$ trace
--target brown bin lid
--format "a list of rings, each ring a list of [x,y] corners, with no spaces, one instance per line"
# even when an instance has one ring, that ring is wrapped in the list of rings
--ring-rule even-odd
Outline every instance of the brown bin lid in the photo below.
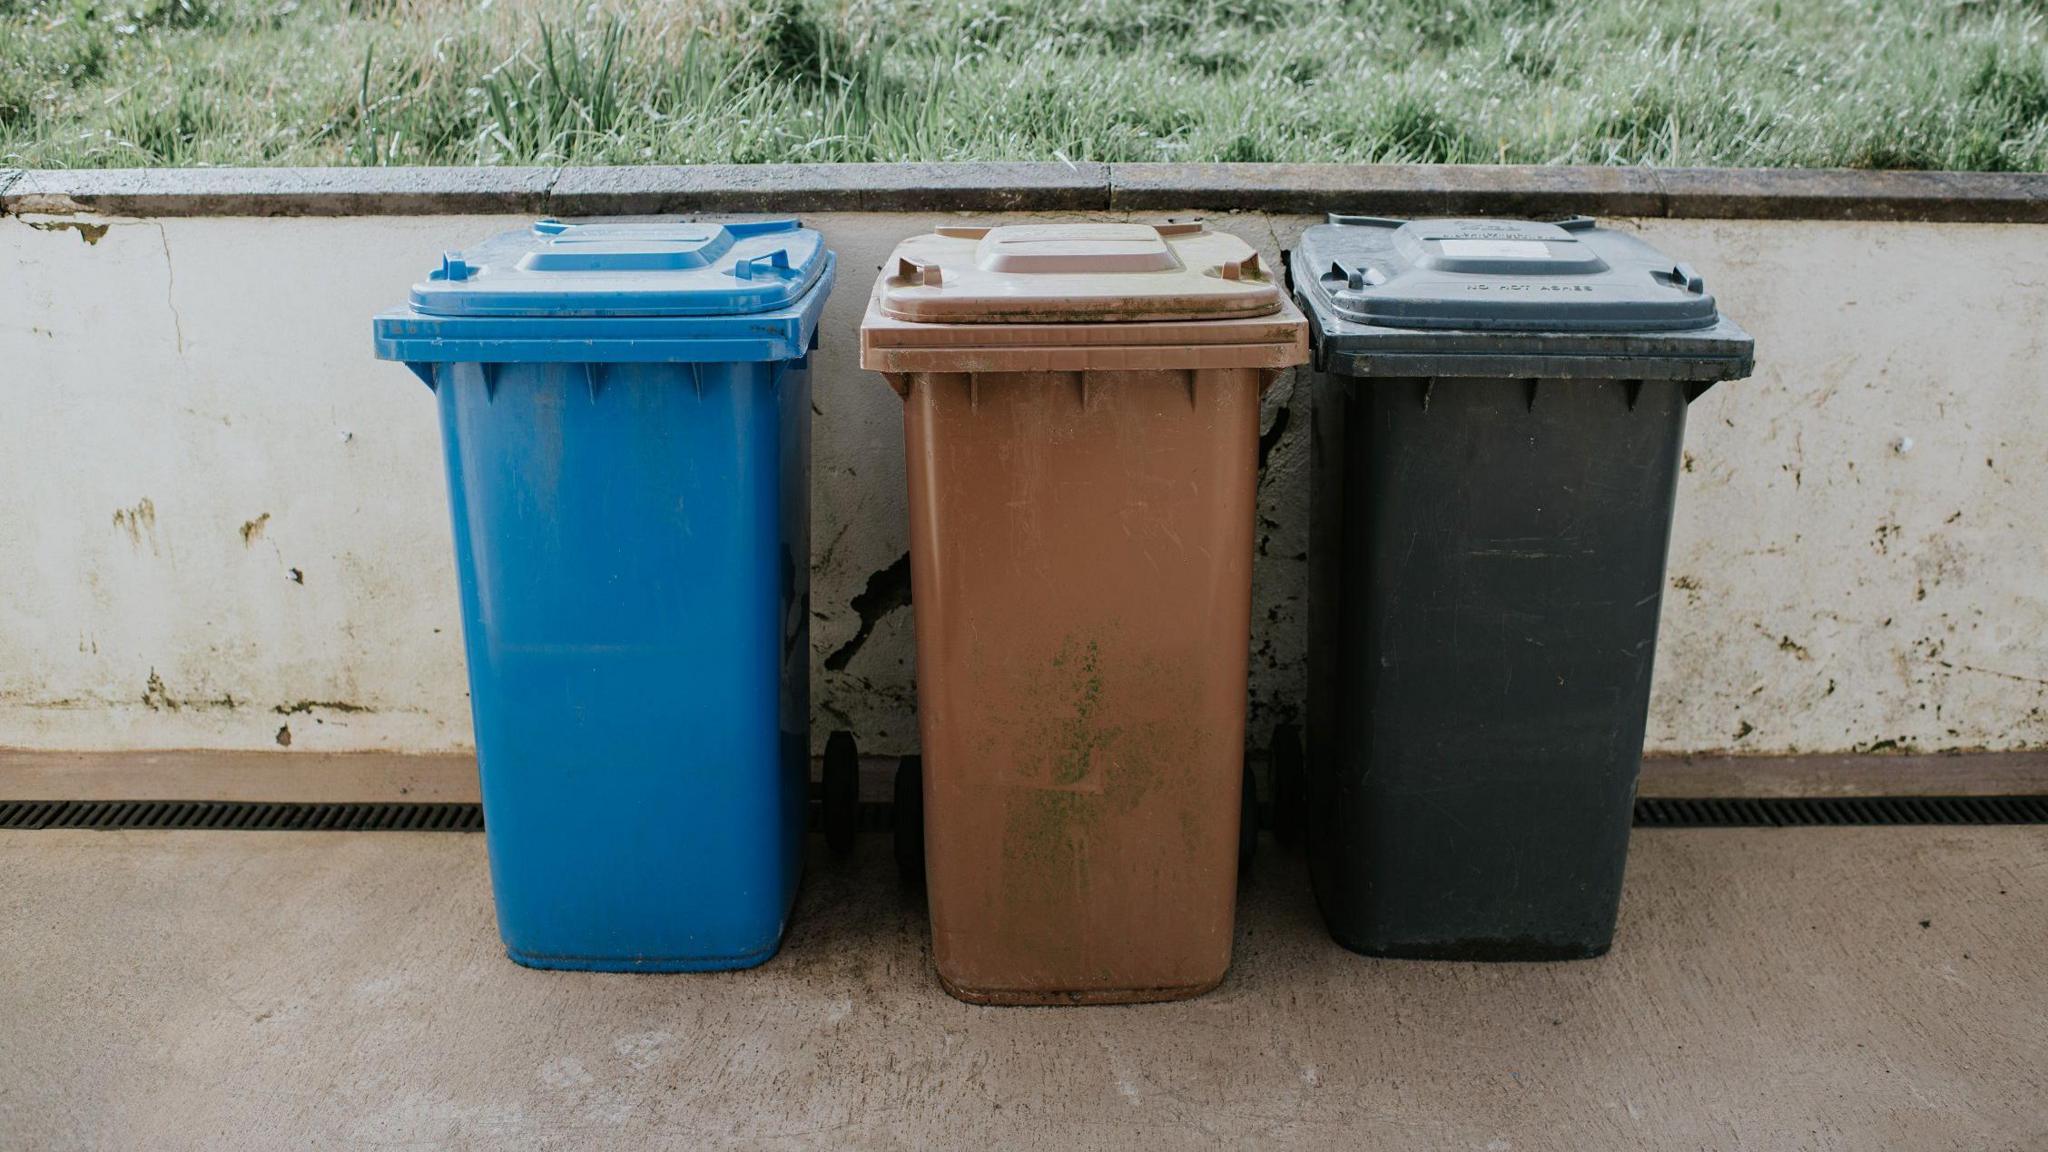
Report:
[[[1002,323],[1125,322],[1256,317],[1281,311],[1285,294],[1251,247],[1239,238],[1194,224],[1072,222],[943,229],[903,241],[886,267],[876,293],[882,314],[897,320],[927,323]]]

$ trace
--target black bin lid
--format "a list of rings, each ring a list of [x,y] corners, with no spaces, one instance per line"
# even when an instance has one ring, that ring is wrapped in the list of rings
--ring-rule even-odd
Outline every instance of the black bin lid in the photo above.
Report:
[[[1645,358],[1666,362],[1647,375],[1720,380],[1748,374],[1753,346],[1746,333],[1722,316],[1699,274],[1632,235],[1600,228],[1583,216],[1556,223],[1476,218],[1403,220],[1333,214],[1328,223],[1306,229],[1291,262],[1296,294],[1312,318],[1319,362],[1339,353],[1347,370],[1362,373],[1481,374],[1481,366],[1448,363],[1459,358],[1485,358],[1484,372],[1539,376],[1564,367],[1549,357],[1572,357],[1568,375],[1591,376],[1640,374],[1622,361]],[[1447,360],[1434,366],[1414,358],[1433,355]],[[1398,354],[1403,362],[1367,362]],[[1688,359],[1701,363],[1683,368],[1671,361]]]
[[[1630,235],[1599,229],[1585,218],[1559,224],[1487,219],[1429,219],[1402,222],[1363,217],[1339,217],[1303,235],[1304,268],[1329,284],[1333,310],[1350,319],[1388,327],[1532,331],[1671,331],[1711,327],[1717,318],[1716,304],[1698,275]]]

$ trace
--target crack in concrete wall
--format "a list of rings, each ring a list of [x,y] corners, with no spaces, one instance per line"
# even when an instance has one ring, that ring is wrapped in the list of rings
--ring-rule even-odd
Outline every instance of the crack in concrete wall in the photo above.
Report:
[[[184,324],[176,302],[176,276],[168,232],[160,221],[154,223],[159,236],[163,256],[166,277],[165,288],[165,303],[173,322],[176,352],[181,356],[185,350]]]

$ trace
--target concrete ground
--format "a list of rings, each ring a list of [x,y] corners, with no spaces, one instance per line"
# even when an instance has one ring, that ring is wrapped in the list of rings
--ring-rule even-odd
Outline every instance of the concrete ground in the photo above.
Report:
[[[0,1148],[932,1148],[936,1149],[1449,1148],[1506,1152],[1615,1149],[2048,1149],[2048,829],[1657,830],[1638,835],[1617,950],[1600,962],[1504,967],[1368,961],[1340,951],[1322,935],[1298,858],[1267,845],[1245,890],[1235,965],[1222,989],[1192,1003],[1134,1008],[986,1009],[953,1002],[933,982],[921,901],[896,883],[883,839],[869,838],[851,861],[817,859],[783,954],[755,973],[689,976],[568,975],[523,971],[502,958],[494,931],[481,837],[441,834],[0,832]]]

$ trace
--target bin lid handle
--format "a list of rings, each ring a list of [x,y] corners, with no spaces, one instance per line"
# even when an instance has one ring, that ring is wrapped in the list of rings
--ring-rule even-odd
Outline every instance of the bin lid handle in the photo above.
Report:
[[[735,260],[731,274],[738,280],[754,280],[760,272],[780,277],[792,274],[790,257],[787,249],[777,249],[769,253]]]
[[[897,271],[897,279],[910,280],[927,287],[938,287],[942,285],[943,277],[942,267],[934,263],[920,263],[906,257],[899,257]]]
[[[1319,279],[1343,281],[1346,289],[1353,291],[1358,291],[1368,287],[1378,286],[1387,280],[1385,274],[1370,266],[1358,267],[1346,267],[1342,262],[1333,260]]]

